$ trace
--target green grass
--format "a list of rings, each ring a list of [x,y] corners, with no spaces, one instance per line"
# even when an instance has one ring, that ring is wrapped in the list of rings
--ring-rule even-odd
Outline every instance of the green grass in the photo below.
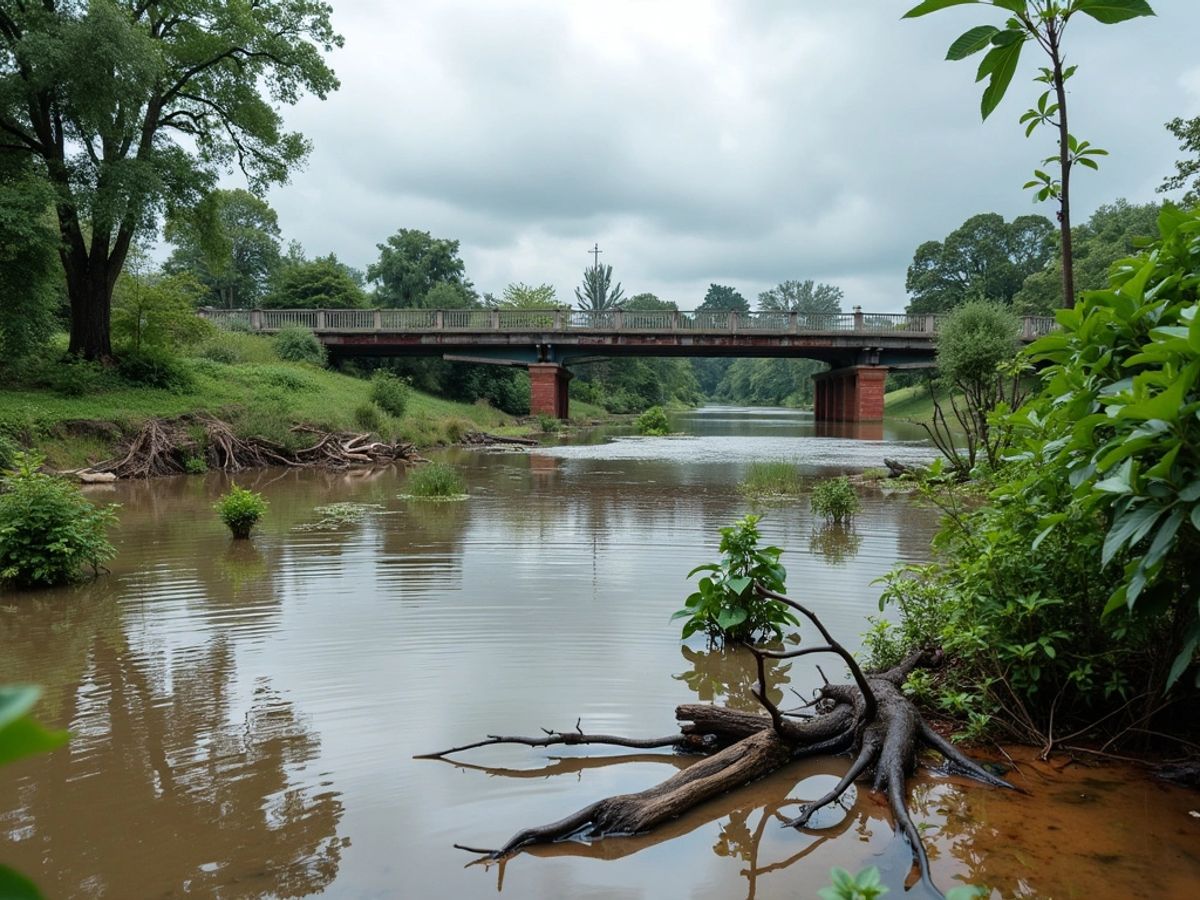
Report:
[[[449,500],[460,499],[466,496],[466,487],[462,477],[455,468],[444,463],[432,462],[414,468],[407,477],[405,484],[407,495],[414,498],[434,500]]]
[[[755,462],[751,464],[746,477],[738,487],[742,492],[751,496],[795,496],[802,493],[803,487],[799,472],[795,464],[781,460],[775,461]]]
[[[915,385],[886,393],[884,398],[885,408],[885,416],[891,418],[912,419],[918,421],[928,421],[933,415],[933,402],[925,385]]]

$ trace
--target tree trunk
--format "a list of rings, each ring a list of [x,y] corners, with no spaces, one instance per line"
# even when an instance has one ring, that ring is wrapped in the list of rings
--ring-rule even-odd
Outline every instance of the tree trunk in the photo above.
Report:
[[[1073,271],[1073,254],[1070,209],[1070,187],[1071,167],[1067,110],[1062,61],[1058,45],[1059,35],[1052,23],[1048,33],[1053,69],[1053,84],[1059,109],[1059,151],[1061,174],[1061,188],[1059,218],[1061,240],[1063,283],[1063,308],[1073,308],[1075,301],[1075,295]]]
[[[106,270],[108,266],[97,267],[75,261],[63,260],[67,270],[67,280],[71,314],[69,348],[69,353],[87,360],[106,362],[112,358],[110,329],[112,294],[112,285]]]

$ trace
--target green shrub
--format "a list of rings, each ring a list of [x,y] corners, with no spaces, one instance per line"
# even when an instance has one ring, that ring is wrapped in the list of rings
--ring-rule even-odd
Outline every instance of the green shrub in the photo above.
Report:
[[[544,414],[539,414],[537,418],[540,431],[544,433],[555,433],[559,431],[561,427],[561,421],[555,417]]]
[[[290,362],[307,363],[317,366],[325,366],[327,359],[327,352],[313,332],[309,329],[298,326],[283,329],[274,335],[272,342],[275,353],[282,360]]]
[[[442,431],[445,437],[447,443],[454,444],[458,443],[468,433],[476,429],[475,423],[463,418],[457,417],[453,417],[445,420],[442,424]]]
[[[378,433],[382,426],[382,418],[378,406],[370,400],[356,407],[354,411],[354,422],[361,429],[369,432]]]
[[[384,370],[378,370],[372,374],[370,394],[371,400],[388,414],[398,418],[404,416],[409,400],[411,389],[408,383],[391,372]]]
[[[670,425],[665,412],[661,406],[653,406],[643,412],[635,421],[634,425],[639,434],[650,436],[662,436],[670,433]]]
[[[860,501],[847,476],[842,476],[820,482],[812,488],[811,507],[813,512],[824,517],[828,521],[843,523],[849,522],[861,507]]]
[[[10,470],[15,464],[17,455],[20,451],[20,447],[18,443],[4,431],[0,429],[0,470]]]
[[[119,355],[117,370],[121,378],[128,383],[139,386],[165,389],[177,393],[184,393],[195,388],[195,381],[192,374],[183,362],[173,354],[163,349],[146,347],[140,350],[126,350]]]
[[[84,567],[97,571],[101,564],[116,554],[107,537],[107,529],[116,522],[115,506],[97,507],[83,496],[78,486],[59,477],[38,472],[43,458],[33,453],[17,453],[14,468],[6,476],[0,496],[0,580],[21,588],[59,585],[78,579]]]
[[[316,377],[308,371],[295,366],[254,364],[241,366],[239,374],[265,386],[284,390],[289,393],[312,392],[320,390],[321,386]]]
[[[424,499],[437,499],[444,500],[460,498],[466,494],[465,484],[461,475],[451,466],[438,462],[432,462],[413,469],[408,476],[406,486],[409,496]]]
[[[56,393],[65,397],[79,397],[98,392],[113,386],[113,379],[110,374],[101,364],[77,359],[68,358],[54,362],[46,371],[45,378],[47,386]]]
[[[228,331],[222,332],[200,343],[193,352],[194,356],[226,364],[238,364],[249,363],[270,364],[278,361],[280,357],[275,353],[271,340],[261,335]]]
[[[689,579],[698,572],[710,573],[700,577],[697,590],[686,599],[684,608],[673,614],[672,619],[687,619],[681,632],[684,639],[699,631],[705,632],[711,641],[749,641],[769,636],[782,637],[782,625],[799,623],[784,603],[758,595],[755,584],[778,593],[785,591],[786,570],[779,562],[782,549],[771,546],[759,549],[758,515],[750,515],[721,530],[721,562],[700,565],[687,574]]]
[[[227,493],[221,497],[214,507],[218,512],[223,522],[227,525],[235,539],[247,539],[255,525],[259,522],[267,507],[267,501],[258,493],[233,485]]]
[[[189,474],[205,474],[208,470],[208,466],[204,457],[200,455],[194,455],[186,458],[184,462],[184,469]]]
[[[783,461],[771,461],[757,462],[752,463],[745,478],[738,488],[745,494],[758,497],[773,496],[792,496],[802,493],[802,482],[796,465]]]

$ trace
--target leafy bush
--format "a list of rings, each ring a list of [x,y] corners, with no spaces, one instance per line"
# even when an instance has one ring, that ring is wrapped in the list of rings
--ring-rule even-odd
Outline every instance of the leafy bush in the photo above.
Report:
[[[255,364],[242,367],[239,375],[247,377],[265,386],[282,389],[288,393],[315,392],[321,389],[321,385],[315,376],[309,372],[296,367],[276,364],[272,365]]]
[[[184,469],[189,474],[205,474],[208,470],[208,466],[204,457],[200,455],[194,455],[186,458],[184,462]]]
[[[17,455],[20,451],[18,443],[4,431],[0,429],[0,470],[9,470],[15,463]]]
[[[72,358],[57,360],[47,368],[44,379],[48,387],[56,393],[66,397],[79,397],[98,392],[112,386],[113,380],[110,374],[101,364]]]
[[[195,356],[226,364],[258,363],[267,364],[277,362],[279,358],[274,349],[271,340],[260,335],[227,330],[200,343],[193,352]]]
[[[475,430],[475,424],[469,420],[459,417],[453,417],[442,421],[442,431],[447,443],[454,444],[458,443],[468,433]]]
[[[258,493],[233,485],[227,493],[221,497],[214,507],[230,530],[235,539],[247,539],[255,525],[259,522],[267,507],[267,501]]]
[[[859,499],[847,476],[841,476],[823,481],[814,486],[811,498],[811,508],[813,512],[824,517],[828,521],[843,523],[849,522],[861,507]]]
[[[178,357],[163,349],[146,347],[140,350],[127,350],[119,355],[117,370],[121,378],[128,383],[139,386],[165,389],[177,393],[184,393],[195,388],[195,381],[192,374]]]
[[[307,363],[317,366],[325,366],[327,359],[327,351],[311,330],[297,325],[281,330],[273,336],[272,343],[276,355],[282,360],[290,362]]]
[[[687,574],[689,579],[698,572],[710,573],[700,578],[697,590],[686,599],[684,608],[675,613],[671,619],[687,619],[681,632],[684,639],[699,631],[705,632],[711,641],[743,641],[782,636],[782,625],[799,623],[787,606],[779,601],[762,597],[755,588],[756,584],[780,594],[785,588],[786,570],[779,562],[782,549],[771,546],[759,549],[758,515],[750,515],[721,530],[721,562],[700,565]]]
[[[33,453],[17,453],[14,467],[3,481],[4,492],[0,494],[0,580],[21,588],[58,585],[78,579],[85,565],[97,571],[101,564],[116,554],[107,537],[107,529],[116,521],[115,506],[97,507],[83,496],[78,486],[58,477],[38,472],[43,458]]]
[[[368,401],[356,407],[354,411],[354,420],[357,426],[365,431],[378,433],[382,425],[382,419],[379,408],[375,403]]]
[[[752,462],[745,479],[738,487],[742,492],[751,496],[793,496],[801,493],[802,485],[800,475],[795,464],[783,461]]]
[[[465,484],[461,475],[451,466],[438,462],[432,462],[413,469],[407,477],[406,487],[410,496],[423,499],[447,500],[460,498],[466,495]]]
[[[539,430],[544,433],[555,433],[560,430],[562,423],[556,417],[543,414],[537,415]]]
[[[404,416],[410,396],[411,389],[408,383],[391,372],[384,370],[378,370],[372,375],[370,395],[371,400],[387,413],[398,418]]]
[[[653,406],[642,413],[635,421],[635,427],[639,434],[651,436],[662,436],[670,433],[670,427],[668,419],[661,406]]]

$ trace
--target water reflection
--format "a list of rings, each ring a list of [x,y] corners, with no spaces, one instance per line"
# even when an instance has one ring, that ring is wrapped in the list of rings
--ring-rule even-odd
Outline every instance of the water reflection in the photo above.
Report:
[[[742,646],[720,647],[700,650],[685,645],[680,648],[684,659],[691,664],[689,669],[672,677],[683,682],[696,694],[698,700],[748,711],[761,711],[762,707],[752,692],[757,683],[757,669],[753,656]],[[768,684],[768,698],[777,706],[784,704],[784,688],[793,663],[783,660],[768,660],[764,663]]]
[[[828,523],[812,531],[809,548],[822,556],[827,563],[834,566],[840,566],[855,558],[864,540],[854,528],[853,524],[835,523]]]

